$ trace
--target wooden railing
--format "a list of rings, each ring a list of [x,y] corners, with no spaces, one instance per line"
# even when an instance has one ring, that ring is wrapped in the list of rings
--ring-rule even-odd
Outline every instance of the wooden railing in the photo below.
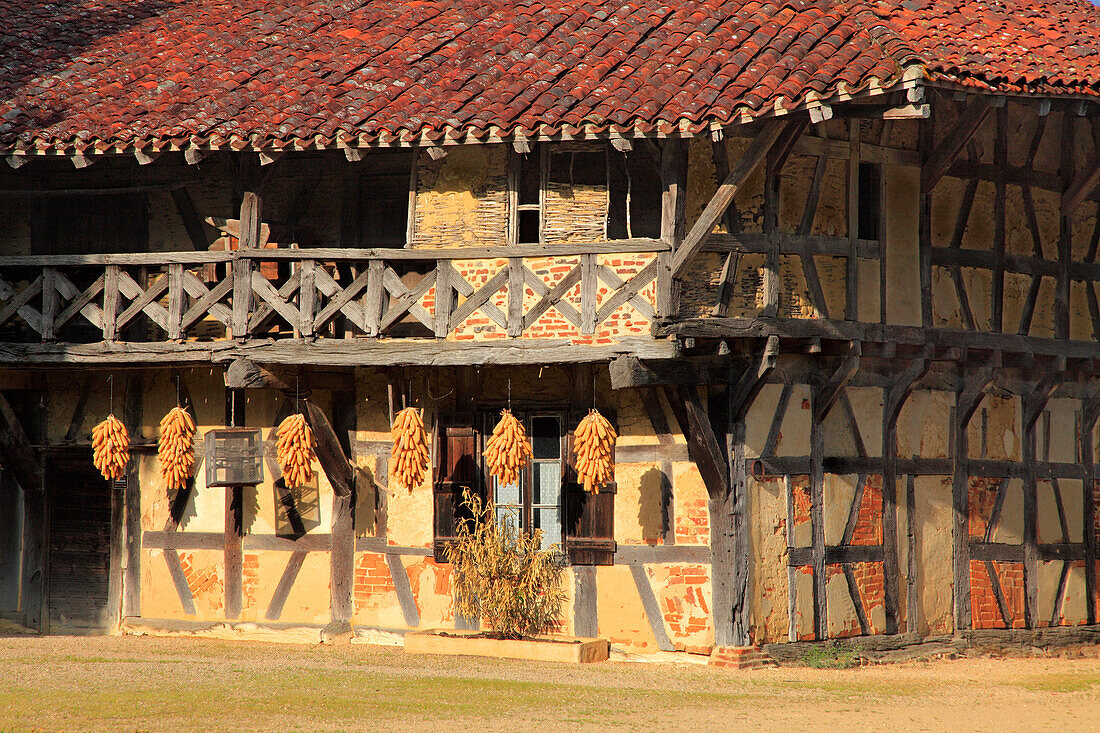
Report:
[[[581,334],[591,334],[620,307],[628,304],[642,319],[654,320],[659,256],[669,248],[657,240],[628,240],[580,245],[536,245],[434,249],[267,249],[226,252],[190,252],[0,257],[0,341],[140,341],[206,339],[414,336],[445,338],[473,315],[484,316],[487,329],[499,330],[509,337],[519,337],[552,308]],[[554,267],[551,278],[535,273]],[[607,264],[627,260],[625,269]]]

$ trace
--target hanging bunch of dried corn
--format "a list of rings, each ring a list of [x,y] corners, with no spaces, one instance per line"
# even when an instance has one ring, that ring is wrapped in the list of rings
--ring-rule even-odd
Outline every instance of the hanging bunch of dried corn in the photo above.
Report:
[[[284,419],[277,430],[277,458],[286,486],[291,488],[305,485],[313,478],[312,463],[315,459],[314,448],[316,444],[313,434],[303,414],[295,414]]]
[[[129,461],[129,452],[130,440],[126,427],[112,414],[93,428],[93,461],[95,466],[107,480],[121,480],[124,475],[125,468]]]
[[[614,480],[614,451],[617,434],[612,425],[594,408],[581,421],[574,432],[574,449],[578,478],[585,491],[597,493]]]
[[[168,412],[160,422],[160,432],[158,448],[159,469],[168,490],[178,490],[184,488],[193,472],[194,460],[194,443],[195,425],[189,411],[177,406]]]
[[[495,428],[483,454],[491,474],[503,485],[517,484],[520,470],[526,466],[532,455],[531,446],[522,423],[506,408]]]
[[[428,438],[420,412],[416,408],[408,407],[397,413],[391,431],[392,446],[391,450],[390,473],[391,477],[397,484],[410,491],[421,484],[429,467],[429,455]]]

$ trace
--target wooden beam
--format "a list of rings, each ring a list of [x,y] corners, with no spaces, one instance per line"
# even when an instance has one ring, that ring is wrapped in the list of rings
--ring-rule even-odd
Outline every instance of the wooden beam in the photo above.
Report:
[[[242,610],[243,556],[243,487],[235,486],[224,488],[225,507],[224,548],[224,612],[227,619],[238,619]]]
[[[976,376],[963,380],[956,394],[956,406],[952,429],[954,449],[953,462],[952,502],[953,510],[952,534],[953,546],[954,620],[956,633],[972,628],[970,584],[969,520],[969,464],[967,428],[972,417],[984,397],[985,390],[992,382],[993,376],[991,370],[982,370]]]
[[[1089,198],[1100,183],[1100,154],[1094,154],[1082,169],[1077,172],[1070,181],[1061,198],[1061,207],[1065,216],[1070,216],[1079,205]]]
[[[141,616],[141,566],[142,562],[141,493],[141,460],[135,456],[130,461],[126,468],[125,484],[122,499],[124,514],[122,518],[124,525],[124,550],[126,558],[125,572],[122,581],[121,613],[123,617]],[[125,398],[124,418],[131,431],[131,440],[143,441],[142,425],[145,385],[145,372],[137,371],[128,375]],[[188,396],[181,400],[181,405],[194,412]],[[185,386],[181,391],[186,395]]]
[[[6,468],[11,471],[25,492],[41,492],[43,487],[44,468],[39,462],[34,449],[21,423],[4,395],[0,391],[0,455]]]
[[[743,371],[740,377],[735,383],[731,383],[730,398],[730,421],[736,423],[742,423],[756,397],[775,367],[779,352],[779,342],[778,337],[770,336],[765,341],[762,350],[750,360],[749,367]]]
[[[213,239],[210,235],[213,229],[199,216],[192,199],[187,189],[183,187],[172,188],[170,193],[181,221],[187,233],[193,248],[197,251],[207,251]]]
[[[726,462],[722,449],[715,435],[709,419],[703,408],[696,388],[681,385],[674,387],[664,387],[665,395],[682,433],[687,437],[689,454],[699,469],[700,473],[709,495],[724,498],[729,492]]]
[[[783,132],[804,125],[804,120],[768,120],[761,128],[759,133],[744,155],[733,168],[722,183],[672,257],[671,269],[673,278],[681,275],[690,259],[700,251],[708,236],[748,177],[763,163],[769,151],[778,140]]]
[[[817,416],[826,414],[818,406],[822,391],[821,387],[814,386],[811,391],[810,461],[811,503],[810,511],[811,519],[811,556],[813,599],[813,621],[815,638],[821,640],[827,637],[826,553],[824,517],[824,471],[823,467],[824,437],[821,420]]]
[[[815,402],[814,421],[823,422],[825,418],[848,383],[859,369],[861,347],[859,341],[852,341],[849,347],[849,355],[843,358],[840,363],[822,387],[818,398]]]
[[[317,441],[316,452],[318,460],[336,495],[343,497],[351,495],[354,484],[354,475],[352,466],[323,410],[310,400],[302,400],[304,405],[306,418]]]
[[[986,96],[977,96],[961,110],[957,121],[943,136],[922,167],[921,182],[921,192],[928,192],[932,190],[994,109],[990,98]]]

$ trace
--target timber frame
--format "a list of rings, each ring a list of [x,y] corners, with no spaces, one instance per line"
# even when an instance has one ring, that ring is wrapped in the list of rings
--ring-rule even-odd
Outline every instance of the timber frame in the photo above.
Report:
[[[0,365],[164,368],[210,363],[225,367],[225,388],[292,391],[290,377],[337,382],[359,367],[607,363],[613,388],[636,390],[661,444],[662,474],[670,480],[673,443],[664,413],[666,405],[707,490],[710,548],[620,548],[615,558],[629,564],[648,612],[657,605],[642,565],[655,556],[710,562],[715,643],[744,646],[754,641],[750,490],[752,482],[780,483],[787,510],[785,546],[791,642],[805,637],[795,618],[799,572],[811,575],[813,639],[829,638],[829,567],[843,574],[861,634],[917,632],[915,533],[899,536],[899,510],[912,518],[918,477],[950,479],[954,626],[957,632],[974,628],[970,581],[978,562],[992,581],[1003,626],[1057,625],[1071,565],[1084,565],[1088,624],[1096,624],[1095,438],[1100,415],[1100,167],[1100,118],[1088,118],[1092,150],[1083,167],[1075,164],[1075,136],[1086,124],[1070,102],[1044,105],[930,88],[930,103],[945,119],[920,119],[916,146],[891,147],[896,122],[867,105],[853,105],[845,117],[846,140],[812,134],[821,113],[798,112],[714,134],[709,143],[717,177],[715,190],[689,227],[687,217],[689,139],[674,136],[636,141],[660,162],[661,238],[557,244],[415,248],[260,248],[266,178],[250,151],[239,165],[239,250],[0,258],[0,326],[19,335],[0,344]],[[384,538],[355,538],[356,460],[367,449],[346,439],[355,416],[336,408],[327,416],[306,394],[305,411],[319,438],[319,460],[334,493],[332,533],[289,538],[243,533],[240,491],[226,491],[224,533],[177,532],[192,486],[175,495],[162,531],[141,530],[137,470],[125,487],[123,616],[140,615],[140,550],[160,548],[185,613],[196,609],[178,554],[181,549],[220,549],[233,580],[225,586],[225,617],[240,616],[243,552],[249,548],[290,552],[265,618],[276,621],[309,552],[330,552],[332,620],[339,625],[352,620],[355,551],[383,552],[407,623],[420,620],[399,555],[430,556],[432,549],[390,546]],[[919,318],[903,325],[888,316],[886,235],[860,237],[860,167],[864,163],[910,169],[917,174]],[[913,394],[924,389],[953,394],[948,456],[899,455],[898,425]],[[991,460],[970,445],[971,427],[989,396],[1020,401],[1022,460]],[[43,462],[0,395],[0,454],[18,466],[23,487],[41,485]],[[830,161],[844,163],[847,232],[827,235],[814,231]],[[1051,461],[1048,403],[1075,400],[1077,461]],[[814,158],[807,195],[795,226],[783,227],[783,175],[793,155]],[[853,476],[855,489],[839,541],[827,542],[824,516],[828,476]],[[683,314],[693,266],[709,254],[721,263],[712,298],[703,313]],[[809,437],[802,455],[777,452],[784,421],[802,387],[808,392]],[[993,541],[1011,479],[1023,485],[1023,539],[1019,545]],[[868,562],[882,567],[885,622],[877,629],[861,596],[855,571]],[[970,484],[975,477],[1000,482],[982,538],[970,535]],[[763,448],[752,457],[747,450],[747,418],[769,386],[779,389]],[[982,184],[994,186],[991,247],[965,246]],[[749,256],[761,257],[758,301],[751,315],[735,314],[734,291]],[[782,266],[796,261],[814,318],[784,313]],[[1037,524],[1039,482],[1051,484],[1062,529],[1060,541],[1040,541]],[[633,309],[651,331],[600,342],[590,338],[624,305]],[[1026,591],[1022,619],[1014,618],[993,563],[1021,564]],[[763,179],[760,231],[744,231],[737,196],[757,174]],[[1008,104],[1034,111],[1020,164],[1010,161]],[[1052,617],[1040,619],[1038,571],[1042,562],[1062,563]],[[1019,193],[1032,253],[1012,253],[1008,228],[1010,189]],[[533,325],[552,309],[587,339],[584,343],[533,336]],[[872,542],[856,542],[860,510],[873,484],[881,491],[882,511]],[[933,207],[950,180],[963,186],[947,237],[933,227]],[[195,251],[207,240],[185,187],[170,188]],[[1082,540],[1072,540],[1060,482],[1081,481]],[[1044,242],[1034,192],[1058,195],[1057,242]],[[456,333],[471,315],[488,319],[504,336],[491,342],[457,342]],[[831,303],[818,260],[843,260],[843,305]],[[1099,213],[1082,258],[1074,258],[1073,217],[1093,208]],[[881,413],[869,417],[854,409],[851,389],[872,388],[881,394]],[[1006,305],[1006,277],[1031,279],[1018,319]],[[1058,137],[1059,171],[1038,171],[1034,164],[1048,134]],[[568,258],[568,271],[551,287],[539,277],[537,259]],[[810,543],[796,544],[794,507],[808,495]],[[1043,333],[1036,320],[1044,285],[1053,285],[1052,332]],[[853,450],[844,456],[826,450],[826,425],[840,425]],[[602,258],[612,255],[645,259],[634,274],[621,278]],[[595,607],[595,572],[577,575],[578,604]],[[991,284],[988,308],[979,307],[970,272],[987,273]],[[458,261],[475,261],[492,273],[473,283],[459,272]],[[740,158],[730,159],[723,135],[750,137]],[[957,320],[941,313],[934,296],[946,293],[959,304]],[[1070,306],[1075,288],[1086,293],[1088,328]],[[860,308],[865,289],[877,290],[877,309]],[[925,99],[902,91],[887,107]],[[390,383],[390,418],[401,389]],[[652,621],[658,644],[669,645],[662,627]],[[446,156],[446,147],[424,150],[434,161]],[[994,141],[989,151],[977,141],[985,133]],[[586,629],[596,629],[594,611],[585,617]]]

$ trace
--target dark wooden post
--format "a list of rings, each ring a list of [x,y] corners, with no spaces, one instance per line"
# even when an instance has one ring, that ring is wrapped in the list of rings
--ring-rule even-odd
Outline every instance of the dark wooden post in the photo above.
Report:
[[[141,514],[140,502],[141,498],[139,457],[134,455],[127,467],[122,499],[124,531],[124,547],[119,547],[119,551],[126,554],[126,566],[121,589],[121,617],[136,617],[141,615],[140,607],[141,549],[142,545]],[[136,434],[137,439],[142,439],[141,431],[144,390],[144,373],[135,371],[127,380],[126,408],[126,422]],[[112,569],[117,561],[112,556]]]
[[[970,577],[969,516],[969,454],[967,430],[971,419],[984,397],[984,390],[992,381],[992,372],[984,368],[980,374],[970,379],[960,374],[959,388],[956,394],[956,404],[952,429],[953,443],[953,471],[952,494],[953,517],[952,528],[953,549],[954,619],[956,632],[972,627]]]
[[[239,226],[239,250],[253,249],[259,246],[260,240],[262,202],[260,192],[261,187],[254,170],[255,162],[250,155],[241,163],[240,178],[241,198]],[[244,339],[248,334],[248,323],[252,308],[252,277],[253,265],[251,260],[240,258],[233,260],[232,330],[235,338]]]
[[[820,409],[820,403],[822,396],[822,387],[814,386],[811,392],[810,467],[811,493],[811,554],[813,585],[814,623],[815,638],[819,640],[825,639],[828,633],[827,618],[825,534],[824,525],[824,481],[823,458],[824,445],[822,425],[826,412]]]
[[[686,142],[678,138],[668,138],[663,142],[661,152],[662,203],[661,220],[661,239],[671,246],[672,251],[659,254],[660,267],[658,272],[656,309],[658,317],[670,317],[678,311],[678,286],[671,273],[673,254],[683,239],[686,227],[685,215],[687,172],[687,155]]]
[[[239,618],[242,608],[243,554],[243,487],[239,486],[225,487],[224,567],[225,573],[224,597],[225,615],[227,619]]]
[[[1081,462],[1084,469],[1085,479],[1083,483],[1083,538],[1085,546],[1086,620],[1089,625],[1096,623],[1096,526],[1095,490],[1097,478],[1094,461],[1093,438],[1096,423],[1100,415],[1100,402],[1096,396],[1083,402],[1078,437]]]

